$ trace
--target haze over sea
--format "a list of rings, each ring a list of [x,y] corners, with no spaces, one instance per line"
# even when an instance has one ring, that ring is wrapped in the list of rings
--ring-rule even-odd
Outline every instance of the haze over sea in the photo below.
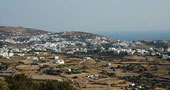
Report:
[[[151,32],[143,31],[144,32],[140,31],[138,32],[93,32],[95,33],[106,36],[108,37],[117,39],[122,40],[126,40],[130,41],[137,40],[170,40],[170,31],[162,31],[164,32],[155,31]]]

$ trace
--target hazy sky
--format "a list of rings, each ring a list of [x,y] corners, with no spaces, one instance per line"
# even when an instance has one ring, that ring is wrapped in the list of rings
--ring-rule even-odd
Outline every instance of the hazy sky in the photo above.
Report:
[[[41,29],[55,32],[60,31],[68,30],[75,31],[87,31],[100,34],[109,36],[115,38],[128,40],[145,39],[170,39],[170,0],[0,0],[0,25],[11,26],[18,26]]]

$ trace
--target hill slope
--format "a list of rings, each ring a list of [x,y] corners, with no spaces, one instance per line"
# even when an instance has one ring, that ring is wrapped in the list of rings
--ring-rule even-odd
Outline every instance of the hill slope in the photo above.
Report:
[[[66,32],[62,32],[58,33],[62,38],[66,38],[67,40],[71,40],[75,41],[76,40],[82,40],[83,41],[89,39],[93,40],[95,39],[99,39],[102,40],[100,39],[105,40],[109,40],[107,41],[111,40],[109,41],[114,41],[115,39],[110,38],[96,34],[86,32],[74,31],[70,31],[68,32],[67,30]]]
[[[40,30],[29,28],[18,27],[4,26],[0,26],[0,37],[5,37],[9,36],[7,37],[16,36],[31,36],[43,34],[48,33],[47,31]]]

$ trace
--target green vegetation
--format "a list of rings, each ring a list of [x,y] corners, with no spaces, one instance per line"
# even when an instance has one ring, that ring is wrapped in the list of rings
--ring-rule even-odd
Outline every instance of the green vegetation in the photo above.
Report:
[[[6,82],[2,81],[0,81],[0,90],[10,90]]]
[[[159,77],[155,78],[157,77],[155,76],[150,73],[144,73],[138,76],[129,76],[121,78],[124,79],[124,80],[132,82],[136,84],[137,85],[142,85],[145,89],[143,90],[155,90],[156,87],[165,88],[167,88],[167,90],[170,90],[170,85],[169,80],[161,80],[157,78]],[[149,89],[146,89],[147,88]]]
[[[0,59],[2,59],[4,57],[0,55]]]
[[[19,75],[12,76],[5,78],[5,80],[4,81],[0,81],[0,90],[77,90],[68,82],[61,82],[49,80],[41,81],[35,81],[31,78],[23,74],[19,74]]]
[[[1,65],[0,68],[0,70],[6,70],[8,67],[8,65]]]

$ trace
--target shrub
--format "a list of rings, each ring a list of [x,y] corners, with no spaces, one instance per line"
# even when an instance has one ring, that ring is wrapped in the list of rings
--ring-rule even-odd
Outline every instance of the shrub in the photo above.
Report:
[[[6,82],[2,81],[0,83],[0,90],[10,90]]]
[[[41,81],[35,81],[31,78],[23,74],[18,74],[20,75],[11,76],[6,78],[4,82],[3,80],[3,83],[0,83],[0,90],[76,90],[76,88],[75,88],[68,82],[61,82],[49,80]]]

